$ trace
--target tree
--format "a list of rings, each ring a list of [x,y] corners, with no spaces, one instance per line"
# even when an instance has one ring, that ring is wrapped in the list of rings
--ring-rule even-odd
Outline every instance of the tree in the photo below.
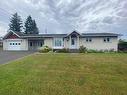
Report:
[[[39,29],[38,31],[37,25],[35,20],[33,20],[33,34],[39,34]]]
[[[25,23],[25,33],[27,34],[31,34],[33,29],[32,28],[33,25],[31,24],[33,23],[32,18],[31,16],[28,16]]]
[[[28,16],[25,23],[25,33],[28,34],[38,34],[39,32],[35,21],[34,19],[33,21],[31,16]]]
[[[17,14],[19,13],[15,13],[15,15],[14,13],[10,20],[9,29],[10,30],[16,32],[21,32],[22,30],[20,29],[24,26],[22,26],[22,22],[21,17]]]

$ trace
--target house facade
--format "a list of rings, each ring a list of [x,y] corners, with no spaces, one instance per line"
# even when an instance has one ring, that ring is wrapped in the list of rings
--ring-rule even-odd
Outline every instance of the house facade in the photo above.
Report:
[[[68,34],[26,34],[19,32],[15,32],[11,31],[7,33],[3,39],[3,50],[14,51],[21,51],[36,50],[41,47],[43,46],[47,46],[53,49],[61,49],[66,48],[71,50],[72,49],[79,49],[80,46],[84,46],[85,47],[88,49],[99,50],[112,50],[117,51],[118,47],[118,34],[110,33],[83,33],[81,34],[75,31],[72,32]]]

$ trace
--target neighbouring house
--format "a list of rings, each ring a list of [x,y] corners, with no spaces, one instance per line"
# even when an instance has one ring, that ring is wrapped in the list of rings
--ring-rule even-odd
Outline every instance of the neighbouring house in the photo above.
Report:
[[[78,31],[74,31],[68,34],[25,34],[21,32],[16,32],[10,31],[4,36],[3,41],[3,50],[17,51],[21,51],[36,50],[40,47],[45,46],[47,46],[53,49],[61,49],[66,48],[72,50],[76,49],[75,50],[79,49],[80,46],[83,46],[87,48],[87,49],[100,50],[112,50],[117,51],[118,49],[118,38],[119,34],[109,33],[81,33],[83,34],[76,32]]]
[[[118,50],[121,51],[127,51],[127,41],[122,41],[120,42],[119,42],[118,46]]]

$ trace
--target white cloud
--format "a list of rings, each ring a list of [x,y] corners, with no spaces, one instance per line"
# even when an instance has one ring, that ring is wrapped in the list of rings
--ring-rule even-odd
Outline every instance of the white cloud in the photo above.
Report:
[[[81,32],[87,31],[88,32],[109,32],[122,33],[126,35],[127,27],[127,2],[126,0],[77,0],[79,1],[75,0],[5,0],[0,3],[0,21],[7,24],[1,25],[3,24],[0,25],[5,27],[0,29],[3,30],[6,28],[6,30],[9,22],[9,18],[14,12],[18,12],[22,17],[24,21],[26,17],[26,16],[30,14],[34,18],[36,19],[39,29],[41,33],[44,33],[45,28],[47,28],[49,33],[65,33],[70,32],[74,29],[76,29]]]
[[[0,37],[2,37],[7,33],[7,29],[5,27],[1,26],[0,27]]]

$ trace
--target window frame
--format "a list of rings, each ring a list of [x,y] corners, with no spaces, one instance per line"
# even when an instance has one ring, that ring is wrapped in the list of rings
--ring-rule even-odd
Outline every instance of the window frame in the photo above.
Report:
[[[54,38],[54,47],[59,48],[63,47],[64,42],[63,38],[61,38],[57,37],[59,38]],[[58,41],[60,42],[57,42]]]

